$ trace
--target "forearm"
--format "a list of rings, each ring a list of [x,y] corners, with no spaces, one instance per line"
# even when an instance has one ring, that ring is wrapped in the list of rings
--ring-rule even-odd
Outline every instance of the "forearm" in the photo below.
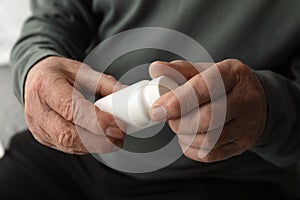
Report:
[[[28,19],[24,25],[21,36],[19,40],[14,47],[11,55],[11,59],[14,76],[14,90],[17,97],[22,103],[23,99],[23,86],[27,73],[32,66],[40,60],[51,55],[62,56],[79,60],[81,60],[95,33],[95,23],[90,10],[90,0],[65,0],[67,1],[53,0],[42,1],[38,0],[32,0],[32,16]]]
[[[286,166],[294,164],[300,159],[300,125],[299,121],[300,117],[300,88],[296,81],[292,81],[271,71],[259,71],[257,73],[264,87],[268,102],[268,116],[266,128],[264,133],[251,150],[267,160],[281,166]],[[298,77],[297,73],[294,77]]]

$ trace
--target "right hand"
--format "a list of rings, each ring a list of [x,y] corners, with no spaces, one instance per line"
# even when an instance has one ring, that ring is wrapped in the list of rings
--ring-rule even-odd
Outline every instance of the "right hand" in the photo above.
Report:
[[[83,91],[94,92],[94,87],[96,91],[96,95],[102,96],[106,96],[124,87],[111,76],[97,72],[77,61],[59,57],[52,56],[46,58],[34,65],[28,73],[25,84],[24,93],[25,118],[29,129],[36,140],[45,145],[63,152],[73,154],[102,153],[107,153],[115,151],[122,147],[125,134],[122,130],[125,130],[124,124],[109,114],[100,110],[90,102],[82,95]],[[82,70],[84,76],[76,77],[78,70]]]

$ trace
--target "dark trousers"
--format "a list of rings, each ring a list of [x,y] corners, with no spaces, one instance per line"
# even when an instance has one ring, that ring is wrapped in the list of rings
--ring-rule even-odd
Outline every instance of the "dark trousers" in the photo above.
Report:
[[[35,141],[30,132],[26,131],[14,137],[12,141],[10,150],[6,152],[6,156],[0,162],[0,200],[13,200],[17,199],[32,200],[91,200],[114,199],[139,199],[143,200],[150,199],[184,200],[191,199],[283,199],[275,186],[265,183],[249,183],[218,179],[172,180],[157,180],[153,181],[139,180],[127,175],[114,171],[100,163],[90,155],[82,156],[68,155],[46,147]]]

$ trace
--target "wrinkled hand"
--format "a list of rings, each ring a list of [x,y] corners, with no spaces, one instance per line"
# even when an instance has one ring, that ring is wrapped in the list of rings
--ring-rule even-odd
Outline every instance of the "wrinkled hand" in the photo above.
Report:
[[[39,62],[29,71],[25,84],[24,92],[25,116],[27,124],[35,139],[45,145],[67,153],[76,154],[97,153],[106,153],[118,150],[123,144],[123,139],[125,135],[122,130],[125,130],[124,125],[119,121],[114,119],[112,115],[101,111],[86,99],[83,94],[85,92],[95,93],[100,96],[105,96],[110,94],[115,90],[121,89],[122,85],[116,81],[113,77],[103,74],[97,72],[79,62],[59,57],[49,57]],[[79,70],[81,75],[76,77],[76,75]]]
[[[252,147],[262,134],[265,128],[267,111],[266,98],[262,85],[254,72],[239,60],[223,60],[212,67],[207,68],[207,64],[199,64],[196,70],[195,65],[185,61],[175,61],[170,63],[162,62],[155,62],[150,67],[150,75],[154,78],[163,75],[168,75],[178,80],[181,77],[173,74],[172,70],[181,74],[187,81],[175,90],[164,95],[155,102],[150,112],[151,118],[155,121],[159,121],[167,119],[170,127],[178,136],[178,141],[185,155],[189,158],[197,161],[206,162],[213,162],[223,160],[242,153]],[[211,107],[213,101],[216,108],[221,109],[222,103],[220,99],[226,95],[221,93],[219,98],[211,99],[209,92],[218,86],[212,84],[212,88],[209,88],[204,80],[210,80],[213,84],[215,75],[212,69],[218,70],[223,80],[226,92],[227,107],[225,121],[217,127],[213,127],[212,134],[217,130],[222,133],[214,145],[210,138],[208,129],[213,120]],[[191,102],[190,97],[193,92],[196,97],[196,103]],[[213,148],[209,150],[201,148],[204,142],[206,142],[205,146],[212,146]],[[185,121],[184,128],[180,127],[180,121]],[[196,128],[196,134],[191,131]],[[198,119],[196,124],[194,119]],[[207,140],[203,139],[207,136]],[[202,71],[200,74],[198,70]]]

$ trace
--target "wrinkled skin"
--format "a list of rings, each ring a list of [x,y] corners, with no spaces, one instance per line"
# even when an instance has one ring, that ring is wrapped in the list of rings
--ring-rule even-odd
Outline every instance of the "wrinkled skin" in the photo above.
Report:
[[[254,72],[247,66],[238,60],[230,59],[217,63],[213,67],[217,68],[223,80],[226,92],[226,94],[219,94],[227,99],[226,116],[225,123],[219,124],[214,130],[221,129],[221,134],[215,145],[210,143],[209,136],[204,146],[214,146],[211,150],[201,148],[208,130],[209,126],[213,119],[211,109],[211,99],[209,94],[209,90],[214,88],[208,88],[204,80],[213,80],[214,76],[212,68],[207,68],[207,64],[197,64],[198,67],[194,64],[184,61],[175,61],[170,63],[164,62],[154,62],[150,67],[150,73],[153,78],[163,75],[167,75],[178,80],[178,76],[171,72],[175,71],[183,76],[187,81],[175,90],[164,95],[155,102],[150,112],[151,118],[155,121],[167,120],[170,127],[178,136],[178,140],[185,156],[193,160],[209,163],[227,159],[233,156],[238,155],[251,148],[263,133],[265,128],[267,115],[267,108],[266,97],[261,83]],[[196,103],[189,102],[191,93],[195,94],[197,101]],[[222,104],[218,98],[213,100],[217,108]],[[196,127],[196,134],[189,131],[189,127]],[[184,128],[180,127],[180,121],[185,120]],[[196,121],[192,119],[200,119]]]
[[[85,98],[83,93],[88,92],[96,92],[96,96],[105,96],[124,87],[111,76],[99,73],[86,66],[79,62],[64,58],[51,56],[37,63],[29,72],[26,79],[24,91],[24,98],[25,116],[29,129],[36,140],[45,145],[63,152],[73,154],[100,153],[107,153],[118,150],[123,144],[123,140],[125,136],[124,130],[125,130],[124,124],[109,114],[101,111]],[[75,77],[79,69],[83,71],[84,76]]]

